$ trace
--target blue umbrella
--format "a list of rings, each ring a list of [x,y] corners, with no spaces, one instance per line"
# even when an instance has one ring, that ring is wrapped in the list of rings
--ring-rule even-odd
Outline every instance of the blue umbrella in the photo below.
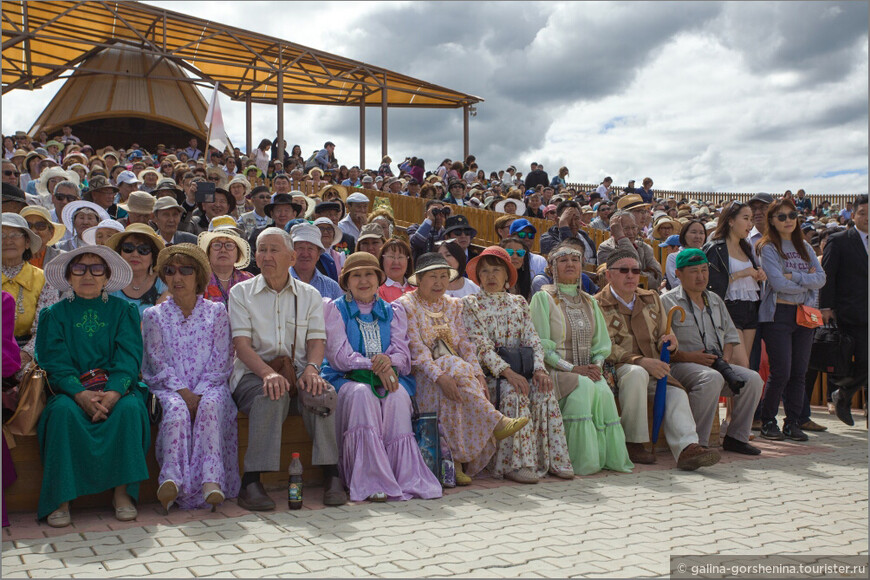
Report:
[[[653,413],[652,444],[657,443],[659,431],[662,423],[665,410],[667,383],[667,375],[657,380],[654,402]],[[680,322],[685,321],[685,312],[681,306],[675,306],[668,311],[667,319],[666,334],[671,334],[672,319],[675,313],[679,312],[681,317]],[[663,343],[660,356],[660,360],[667,363],[670,363],[670,352],[668,349],[671,341],[667,341]]]

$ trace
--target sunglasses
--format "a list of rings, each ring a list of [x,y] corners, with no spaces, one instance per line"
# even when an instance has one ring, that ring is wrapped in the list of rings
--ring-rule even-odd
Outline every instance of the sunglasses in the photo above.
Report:
[[[3,172],[4,176],[13,176],[13,175],[17,177],[21,174],[17,171],[11,170],[4,170]]]
[[[630,273],[634,275],[641,275],[641,268],[635,268],[621,267],[619,268],[613,268],[609,271],[615,271],[621,274],[626,275]]]
[[[796,220],[799,215],[797,211],[792,211],[788,213],[780,213],[775,216],[780,222],[784,222],[788,220]]]
[[[43,231],[47,230],[50,226],[50,224],[44,221],[39,221],[37,222],[28,222],[29,228],[34,231]]]
[[[61,201],[61,202],[65,201],[70,202],[77,201],[79,198],[73,195],[55,194],[54,197],[57,201]]]
[[[455,235],[460,235],[472,237],[475,233],[473,229],[462,229],[460,230],[455,230]]]
[[[231,241],[223,242],[217,241],[213,241],[210,245],[211,249],[218,251],[222,249],[230,250],[234,250],[237,246],[235,242]]]
[[[197,269],[193,266],[188,265],[176,266],[170,265],[166,265],[162,270],[164,276],[170,277],[178,273],[183,276],[190,276],[194,274]]]
[[[106,266],[103,264],[87,264],[78,263],[71,265],[70,270],[71,274],[77,276],[84,276],[89,271],[93,277],[99,277],[105,275],[106,271]]]
[[[151,254],[153,248],[148,244],[141,244],[137,246],[131,242],[126,242],[121,244],[121,249],[123,253],[132,253],[135,251],[143,256]]]
[[[510,257],[516,254],[516,255],[520,257],[524,257],[526,253],[526,249],[506,249],[506,251]]]
[[[519,238],[532,240],[534,239],[536,234],[531,232],[519,232],[515,234],[519,237]]]

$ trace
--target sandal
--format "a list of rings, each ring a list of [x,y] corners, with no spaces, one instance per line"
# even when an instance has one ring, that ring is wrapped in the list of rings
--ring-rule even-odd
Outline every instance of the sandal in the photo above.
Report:
[[[457,486],[469,486],[472,482],[472,478],[464,473],[460,462],[454,461],[455,477]]]
[[[212,506],[212,512],[216,511],[217,506],[223,503],[225,499],[225,495],[217,483],[209,482],[203,485],[204,498],[206,503]]]
[[[169,508],[176,499],[179,492],[177,485],[173,480],[165,480],[159,487],[157,491],[157,498],[163,507],[164,511],[164,515],[168,515]]]
[[[535,473],[530,468],[522,468],[517,470],[513,470],[504,474],[504,478],[518,483],[529,484],[534,484],[538,483],[539,479]]]
[[[68,508],[59,508],[47,516],[47,524],[52,527],[56,528],[60,528],[68,526],[71,524],[71,516]]]
[[[573,480],[575,475],[572,470],[561,470],[563,471],[555,470],[550,470],[549,473],[559,478],[569,480]]]
[[[383,492],[377,492],[370,495],[367,499],[372,502],[378,503],[382,503],[387,501],[387,495]]]
[[[115,512],[115,516],[117,520],[123,522],[135,520],[138,516],[138,512],[137,508],[133,505],[128,505],[116,506],[113,498],[113,505]]]
[[[514,418],[512,419],[505,417],[497,424],[493,434],[496,440],[499,441],[511,436],[527,425],[529,421],[529,417],[525,416],[524,417]]]

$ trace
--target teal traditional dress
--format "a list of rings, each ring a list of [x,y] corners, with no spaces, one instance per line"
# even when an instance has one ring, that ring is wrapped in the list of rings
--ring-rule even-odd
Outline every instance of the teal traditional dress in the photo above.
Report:
[[[629,472],[634,467],[628,456],[624,435],[613,394],[603,377],[595,382],[585,376],[572,372],[573,367],[594,364],[601,366],[611,351],[611,343],[605,321],[596,301],[574,285],[558,284],[545,286],[533,296],[530,306],[532,322],[540,337],[544,352],[544,359],[553,381],[563,419],[570,458],[576,475],[589,475],[606,468],[614,471]]]
[[[146,456],[150,441],[149,421],[145,403],[147,388],[138,381],[143,351],[139,314],[136,306],[116,297],[86,299],[76,296],[72,301],[63,300],[41,311],[36,341],[36,361],[46,371],[49,384],[54,394],[49,399],[38,424],[38,433],[43,475],[37,518],[44,518],[66,501],[126,484],[128,493],[134,500],[138,499],[139,483],[149,477]],[[73,397],[83,389],[79,376],[92,369],[103,369],[109,377],[105,389],[123,394],[105,420],[93,423]]]

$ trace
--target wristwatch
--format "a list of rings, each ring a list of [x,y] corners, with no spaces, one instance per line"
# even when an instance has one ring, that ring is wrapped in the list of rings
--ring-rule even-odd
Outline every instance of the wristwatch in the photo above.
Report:
[[[314,367],[318,374],[321,372],[321,368],[320,365],[318,365],[312,362],[309,362],[305,365],[307,369],[307,367],[310,366]]]

